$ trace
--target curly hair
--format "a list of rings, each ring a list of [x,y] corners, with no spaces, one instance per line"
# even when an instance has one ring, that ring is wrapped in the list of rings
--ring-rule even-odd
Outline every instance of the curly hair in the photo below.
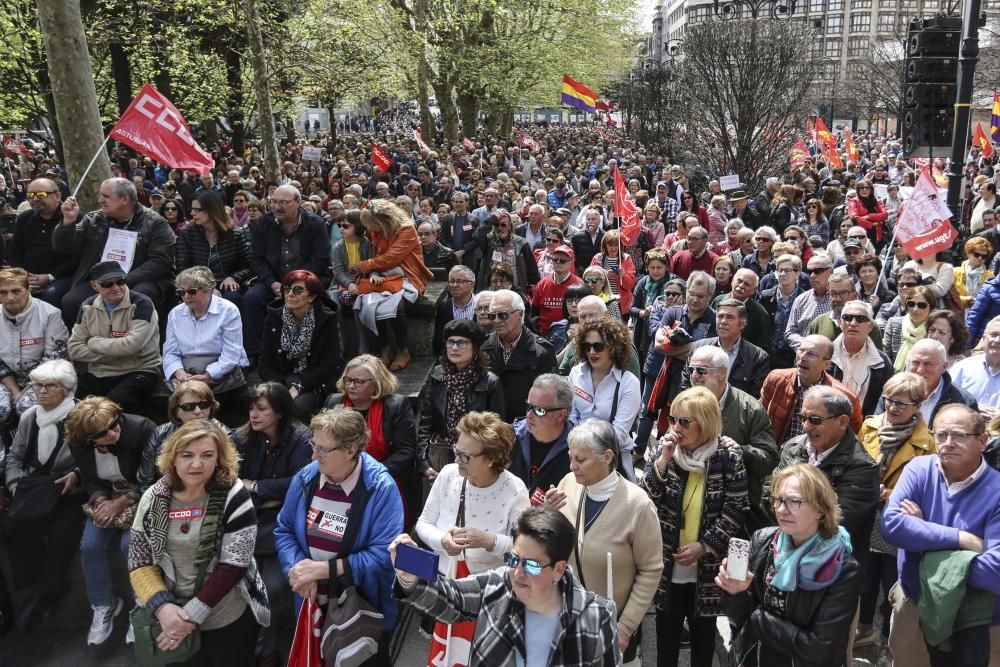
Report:
[[[474,411],[465,414],[456,425],[456,431],[480,443],[483,447],[482,453],[488,460],[491,467],[497,471],[505,470],[511,462],[510,453],[515,444],[515,437],[512,427],[508,424],[496,413]]]
[[[608,348],[613,365],[619,369],[627,369],[631,359],[631,334],[626,325],[609,317],[599,317],[580,326],[574,339],[574,347],[579,361],[586,361],[586,354],[583,347],[587,337],[592,332],[597,332]]]
[[[215,442],[217,451],[217,461],[211,478],[206,485],[206,491],[216,487],[229,488],[239,480],[239,456],[227,433],[212,420],[198,419],[182,425],[166,440],[160,453],[157,458],[157,468],[163,472],[164,479],[169,488],[175,491],[183,489],[183,484],[176,472],[174,462],[177,456],[196,440],[210,438]]]

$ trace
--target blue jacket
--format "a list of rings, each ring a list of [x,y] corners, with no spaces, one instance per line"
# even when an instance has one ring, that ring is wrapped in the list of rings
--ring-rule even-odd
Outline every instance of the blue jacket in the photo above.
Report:
[[[986,326],[992,319],[1000,314],[1000,276],[988,281],[982,286],[966,316],[966,324],[969,334],[969,338],[965,346],[970,349],[976,345],[983,334]]]
[[[361,477],[355,490],[344,542],[352,545],[347,557],[353,581],[362,597],[384,615],[386,632],[390,631],[396,623],[396,604],[391,593],[395,575],[387,548],[393,539],[403,532],[403,510],[402,501],[395,482],[385,467],[362,451],[360,463],[362,467]],[[319,477],[318,463],[314,461],[294,475],[279,515],[274,533],[278,557],[286,579],[291,567],[302,560],[311,558],[306,539],[306,514]],[[296,594],[295,611],[297,616],[302,599]]]

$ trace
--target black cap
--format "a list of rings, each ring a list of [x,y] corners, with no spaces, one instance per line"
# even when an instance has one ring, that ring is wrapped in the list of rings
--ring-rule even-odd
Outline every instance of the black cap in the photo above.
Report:
[[[486,336],[485,332],[479,324],[471,320],[463,319],[449,321],[444,327],[443,332],[443,336],[445,340],[452,336],[462,337],[470,340],[478,348],[485,342]]]
[[[114,261],[104,261],[93,266],[88,275],[89,279],[98,282],[103,282],[114,278],[125,277],[127,274],[118,262]]]

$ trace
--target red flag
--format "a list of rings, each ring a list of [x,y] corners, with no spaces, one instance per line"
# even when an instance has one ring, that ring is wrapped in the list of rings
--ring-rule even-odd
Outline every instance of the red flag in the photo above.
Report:
[[[371,156],[373,166],[382,172],[385,173],[391,169],[393,162],[388,156],[377,144],[373,143],[372,145]]]
[[[526,147],[530,148],[533,153],[537,153],[541,148],[539,144],[529,135],[526,132],[522,131],[520,135],[519,142],[519,147]]]
[[[618,127],[617,126],[617,122],[611,117],[610,113],[606,113],[606,123],[609,127],[614,128]]]
[[[977,121],[974,129],[973,138],[973,145],[981,147],[982,155],[983,157],[988,158],[992,156],[994,151],[993,146],[988,134],[984,130],[980,121]]]
[[[323,667],[323,661],[321,653],[321,636],[324,619],[322,612],[316,603],[306,598],[301,605],[289,658],[288,664],[297,667]]]
[[[215,163],[211,155],[202,149],[193,138],[183,117],[173,104],[147,82],[126,110],[110,133],[111,138],[157,160],[167,166],[195,172],[202,176],[210,175]]]
[[[595,100],[595,108],[599,111],[610,111],[610,106],[608,103],[601,100]]]
[[[944,200],[939,194],[937,186],[928,168],[924,168],[921,172],[911,197],[906,202],[896,224],[896,238],[912,259],[917,260],[932,255],[941,250],[951,247],[958,234],[950,222],[951,213]]]
[[[798,138],[789,153],[789,159],[792,166],[803,165],[807,154],[808,154],[808,150],[804,142],[801,138]]]
[[[423,141],[422,136],[422,131],[418,129],[414,129],[414,137],[417,143],[419,148],[424,151],[431,152],[430,147]]]
[[[475,151],[475,144],[468,138],[464,138],[462,142],[463,146],[469,151],[471,152]]]
[[[837,152],[835,146],[834,147],[827,145],[823,147],[823,153],[828,163],[829,167],[843,169],[844,165],[840,156]]]
[[[636,208],[633,196],[628,190],[617,166],[614,173],[615,194],[614,207],[615,215],[621,219],[620,226],[622,246],[630,246],[634,244],[641,229],[641,223],[639,214]]]
[[[824,142],[832,148],[830,149],[835,149],[837,144],[837,140],[832,134],[821,117],[817,116],[815,123],[815,130],[818,140]]]
[[[807,118],[807,134],[811,141],[817,141],[816,130],[815,126],[811,118]]]

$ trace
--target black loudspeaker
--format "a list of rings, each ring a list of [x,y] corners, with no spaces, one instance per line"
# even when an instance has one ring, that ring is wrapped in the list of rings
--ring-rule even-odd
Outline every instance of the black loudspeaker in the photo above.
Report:
[[[906,47],[906,58],[903,81],[905,110],[902,126],[903,148],[909,156],[922,149],[934,149],[945,150],[950,148],[954,122],[954,109],[957,93],[958,59],[961,40],[961,17],[937,16],[929,19],[914,19],[910,24]]]

